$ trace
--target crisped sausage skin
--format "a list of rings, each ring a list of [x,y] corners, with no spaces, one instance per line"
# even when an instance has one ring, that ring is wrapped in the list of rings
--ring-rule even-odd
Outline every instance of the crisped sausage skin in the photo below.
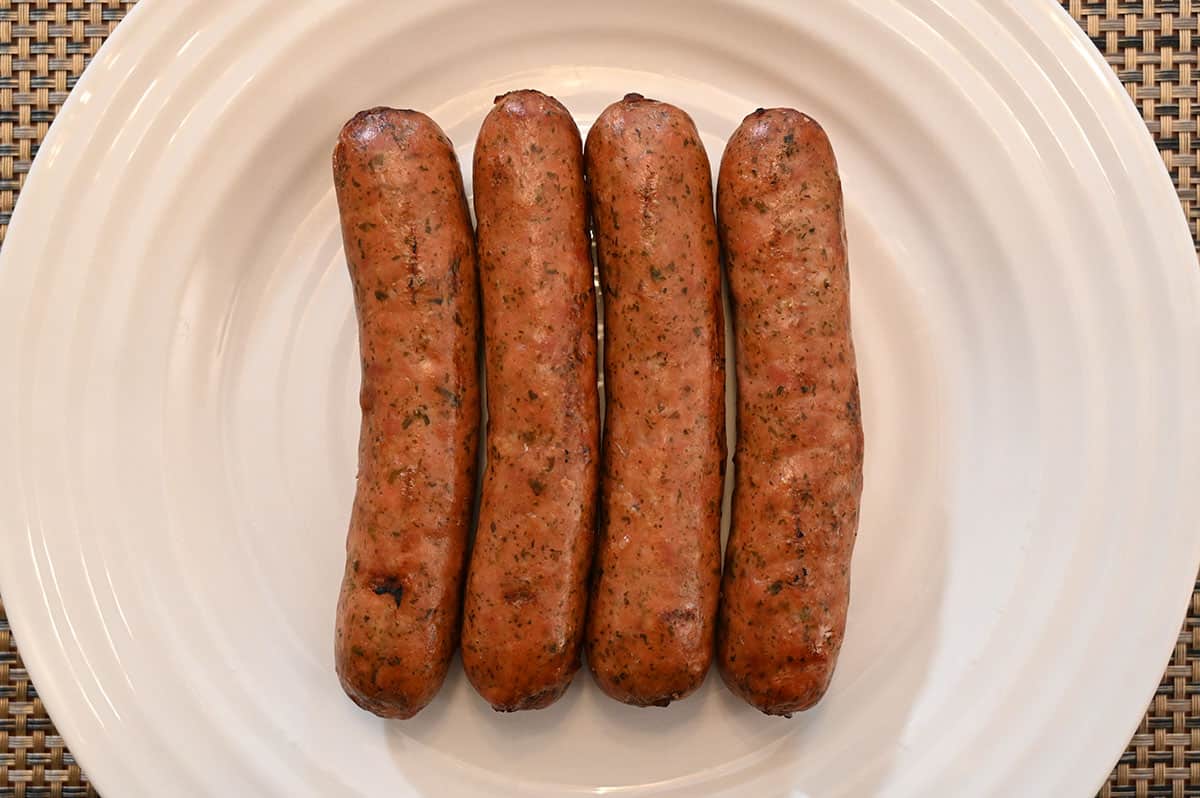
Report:
[[[474,187],[486,357],[488,419],[487,453],[478,529],[468,573],[462,637],[463,665],[472,685],[498,712],[543,708],[562,696],[579,667],[592,549],[599,470],[599,416],[596,363],[596,304],[588,235],[581,138],[571,115],[556,99],[528,89],[501,95],[484,121],[474,150]]]
[[[335,639],[336,668],[345,692],[361,707],[384,717],[410,718],[428,704],[444,680],[457,641],[462,580],[477,466],[479,403],[477,368],[478,292],[474,240],[459,167],[450,141],[432,119],[414,111],[377,108],[356,114],[341,131],[333,157],[334,180],[358,321],[362,375],[358,476],[347,541],[347,561],[338,605]]]
[[[679,108],[631,94],[603,111],[588,135],[585,156],[604,298],[606,411],[600,524],[586,643],[589,664],[599,685],[609,695],[628,704],[664,706],[693,692],[702,682],[711,662],[720,573],[720,508],[725,458],[724,417],[724,330],[720,291],[719,249],[713,212],[710,165],[693,121]]]
[[[759,110],[747,117],[728,142],[719,171],[718,217],[732,301],[737,353],[738,431],[731,535],[727,546],[718,629],[717,660],[723,679],[734,692],[766,714],[785,715],[814,706],[827,689],[844,635],[849,595],[850,562],[857,529],[862,485],[863,439],[849,303],[850,286],[840,178],[830,141],[816,121],[792,109]]]

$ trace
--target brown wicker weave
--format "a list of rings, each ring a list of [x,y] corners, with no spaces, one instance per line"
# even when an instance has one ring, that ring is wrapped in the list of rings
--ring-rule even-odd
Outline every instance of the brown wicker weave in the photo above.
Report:
[[[1200,176],[1197,169],[1197,125],[1200,109],[1197,45],[1200,34],[1200,0],[1061,0],[1103,53],[1139,106],[1177,186],[1191,228],[1200,250]],[[0,0],[0,244],[6,231],[11,212],[39,142],[87,61],[136,0]],[[1163,680],[1145,718],[1101,793],[1103,797],[1200,796],[1200,583]],[[0,601],[0,798],[73,798],[96,795],[49,719],[22,664]]]

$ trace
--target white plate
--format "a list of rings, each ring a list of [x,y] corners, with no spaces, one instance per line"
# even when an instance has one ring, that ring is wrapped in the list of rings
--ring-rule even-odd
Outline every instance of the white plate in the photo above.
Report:
[[[105,796],[509,794],[832,795],[1091,795],[1128,739],[1168,656],[1200,556],[1200,414],[1200,275],[1171,185],[1137,114],[1093,47],[1053,0],[847,0],[739,7],[724,3],[403,4],[362,0],[143,0],[104,47],[54,124],[23,194],[0,261],[0,580],[24,657],[55,720]],[[698,695],[666,710],[635,710],[604,699],[585,673],[553,709],[514,716],[493,715],[455,670],[437,701],[412,722],[383,722],[352,707],[332,674],[332,623],[355,466],[357,363],[350,288],[340,248],[328,158],[339,125],[357,109],[380,103],[425,109],[446,128],[468,165],[474,135],[496,92],[531,85],[559,96],[584,125],[629,89],[677,103],[694,114],[715,165],[727,134],[755,106],[796,105],[826,123],[844,167],[868,458],[848,636],[831,693],[817,709],[789,720],[763,717],[731,697],[713,676]]]

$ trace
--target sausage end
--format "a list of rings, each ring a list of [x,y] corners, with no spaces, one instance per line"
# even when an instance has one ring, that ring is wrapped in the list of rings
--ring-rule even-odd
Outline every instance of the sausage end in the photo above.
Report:
[[[753,678],[735,673],[723,656],[719,661],[718,671],[730,691],[764,714],[771,716],[791,717],[793,713],[806,711],[817,705],[825,695],[832,676],[832,667],[812,670],[775,679],[770,686],[752,685]]]
[[[415,136],[432,135],[449,145],[449,139],[437,123],[426,114],[412,109],[399,109],[383,106],[377,106],[372,108],[361,110],[348,120],[340,130],[335,151],[335,160],[338,152],[351,148],[358,151],[367,151],[381,134],[390,133],[395,143],[403,147]]]
[[[481,695],[488,701],[494,711],[504,713],[543,709],[555,703],[566,691],[572,679],[569,678],[563,682],[529,695],[521,696],[503,697],[495,694],[489,695],[481,691]]]
[[[589,647],[589,665],[596,683],[607,696],[626,704],[638,707],[665,707],[674,702],[688,697],[700,687],[709,669],[710,659],[703,653],[699,653],[692,661],[675,663],[673,667],[662,667],[652,674],[624,655],[618,660],[610,660],[599,653],[595,644],[591,643]]]
[[[540,91],[532,89],[521,89],[507,92],[494,98],[494,106],[485,120],[481,135],[491,119],[500,114],[514,117],[545,116],[561,116],[571,120],[573,125],[573,118],[567,108],[557,99]]]

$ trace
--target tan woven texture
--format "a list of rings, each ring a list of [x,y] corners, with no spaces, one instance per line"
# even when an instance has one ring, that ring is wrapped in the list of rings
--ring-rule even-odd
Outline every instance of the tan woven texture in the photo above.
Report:
[[[1197,122],[1200,108],[1197,45],[1200,40],[1200,0],[1060,0],[1109,61],[1138,106],[1175,181],[1190,226],[1200,248],[1200,178],[1197,167]],[[39,142],[90,57],[136,0],[0,0],[0,243]],[[1127,751],[1122,755],[1101,794],[1102,798],[1200,796],[1200,581],[1161,684]],[[96,795],[47,715],[20,658],[0,600],[0,798],[77,798]]]

